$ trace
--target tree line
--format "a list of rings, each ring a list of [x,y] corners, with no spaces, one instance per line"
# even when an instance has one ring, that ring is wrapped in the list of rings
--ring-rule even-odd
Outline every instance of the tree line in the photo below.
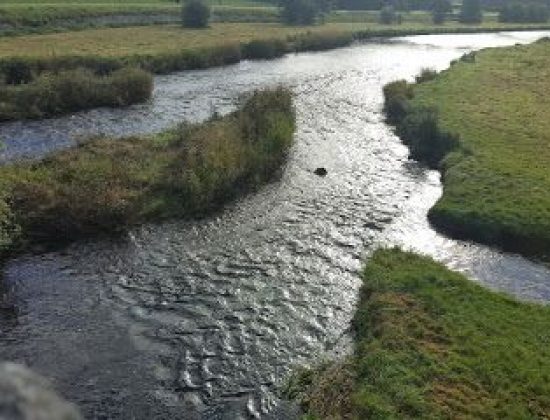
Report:
[[[345,6],[350,9],[360,5],[364,8],[376,7],[380,12],[379,21],[383,24],[400,24],[402,20],[402,12],[410,9],[413,4],[415,8],[429,10],[434,24],[441,25],[451,18],[465,24],[480,24],[483,19],[483,9],[482,0],[463,0],[458,13],[453,13],[453,6],[450,0],[278,0],[277,4],[281,10],[281,22],[290,25],[312,25],[322,20],[331,10]],[[535,22],[547,22],[549,18],[549,10],[546,5],[535,3],[504,3],[500,9],[499,21],[524,23]],[[202,28],[207,26],[211,15],[210,7],[202,0],[186,0],[183,5],[182,20],[184,26],[191,28]]]

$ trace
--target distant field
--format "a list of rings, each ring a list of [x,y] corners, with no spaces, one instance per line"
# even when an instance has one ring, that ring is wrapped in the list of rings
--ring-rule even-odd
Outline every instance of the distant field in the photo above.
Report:
[[[450,23],[443,27],[419,22],[412,22],[399,25],[381,25],[377,23],[347,22],[349,23],[328,23],[324,25],[308,27],[289,27],[278,24],[242,23],[214,23],[210,28],[203,30],[184,29],[176,25],[97,29],[66,33],[0,38],[0,58],[12,56],[46,58],[57,56],[80,56],[125,57],[135,55],[160,54],[189,49],[205,48],[249,41],[253,39],[265,39],[284,38],[288,36],[306,32],[319,33],[330,33],[339,32],[350,33],[366,31],[375,35],[399,35],[424,31],[453,32],[464,30],[468,31],[487,30],[498,28],[519,28],[519,25],[502,25],[492,22],[487,22],[477,27],[466,26],[455,23]]]
[[[99,29],[57,34],[25,36],[12,38],[0,38],[0,57],[19,56],[44,58],[63,55],[78,56],[124,57],[136,54],[141,55],[167,53],[189,49],[196,49],[212,47],[249,41],[253,39],[260,39],[283,38],[287,36],[308,31],[317,32],[346,31],[350,32],[362,26],[351,24],[330,24],[308,28],[283,26],[279,24],[260,24],[256,23],[242,24],[219,23],[212,24],[210,28],[203,30],[184,29],[176,25]]]

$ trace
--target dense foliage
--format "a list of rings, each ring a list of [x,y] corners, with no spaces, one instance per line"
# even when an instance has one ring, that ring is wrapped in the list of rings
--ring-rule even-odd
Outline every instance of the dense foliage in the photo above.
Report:
[[[452,10],[452,6],[450,0],[434,0],[432,8],[432,19],[434,24],[443,24],[447,19],[448,15]]]
[[[500,10],[499,17],[499,22],[512,23],[544,23],[549,21],[549,9],[547,5],[533,4],[512,3],[506,5]]]
[[[441,129],[439,122],[436,108],[427,106],[411,106],[410,101],[413,97],[413,86],[403,80],[389,83],[384,88],[385,101],[384,110],[389,122],[396,125],[398,134],[409,147],[412,158],[422,161],[432,167],[437,167],[443,158],[458,145],[458,137]],[[417,79],[417,83],[428,81],[435,77],[434,71],[424,70]]]
[[[324,23],[325,19],[331,12],[335,5],[333,0],[279,0],[278,4],[281,9],[281,21],[288,25],[312,25],[316,23]]]
[[[401,23],[402,18],[400,14],[396,12],[395,8],[392,6],[386,6],[381,9],[379,19],[379,23],[387,25],[397,23]]]
[[[210,17],[211,12],[209,6],[201,0],[186,0],[183,6],[182,11],[182,22],[184,27],[189,28],[203,28],[207,27]]]
[[[478,23],[482,22],[483,18],[481,4],[480,0],[463,0],[460,12],[459,17],[460,22],[469,24]]]
[[[318,4],[312,0],[283,0],[282,5],[281,18],[284,23],[291,25],[311,25],[315,23],[320,11]]]

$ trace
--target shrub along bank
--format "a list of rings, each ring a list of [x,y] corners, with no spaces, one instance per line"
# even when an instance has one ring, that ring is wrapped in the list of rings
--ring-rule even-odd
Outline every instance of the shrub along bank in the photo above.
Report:
[[[54,72],[44,72],[35,79],[26,83],[0,85],[0,121],[14,120],[29,118],[42,118],[102,106],[119,107],[145,101],[150,98],[153,88],[153,78],[150,74],[140,69],[132,68],[122,68],[106,76],[99,76],[87,69],[79,69]],[[16,81],[23,81],[20,77],[28,75],[27,70],[20,74],[12,74]]]
[[[446,233],[462,238],[468,238],[527,254],[548,258],[550,246],[550,173],[547,169],[550,164],[550,122],[544,110],[550,105],[550,99],[544,94],[550,87],[548,70],[550,66],[550,41],[542,40],[531,45],[491,49],[468,55],[431,81],[413,86],[404,81],[395,82],[385,87],[386,102],[385,109],[389,122],[396,124],[397,132],[410,147],[412,156],[442,170],[444,187],[443,196],[429,212],[430,221]]]
[[[502,294],[490,291],[428,258],[394,249],[376,251],[367,263],[353,324],[355,347],[353,355],[341,363],[325,364],[315,371],[305,371],[296,375],[288,384],[286,394],[300,401],[311,419],[390,419],[503,418],[524,419],[547,418],[550,414],[550,308],[517,301]]]
[[[159,135],[118,139],[102,138],[83,143],[77,147],[57,153],[38,162],[17,164],[0,168],[0,244],[6,251],[18,245],[40,242],[60,243],[86,235],[117,232],[137,223],[174,217],[199,216],[218,208],[229,200],[271,179],[281,166],[292,141],[294,129],[294,114],[290,92],[283,88],[254,92],[233,114],[194,125],[184,124]]]

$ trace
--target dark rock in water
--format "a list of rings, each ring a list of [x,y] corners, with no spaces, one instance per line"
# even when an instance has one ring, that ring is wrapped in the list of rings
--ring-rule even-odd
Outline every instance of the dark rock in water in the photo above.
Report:
[[[327,172],[326,168],[322,167],[320,167],[315,169],[314,173],[319,176],[326,176],[328,172]]]
[[[19,420],[83,420],[75,406],[65,401],[55,393],[50,384],[43,378],[32,372],[23,366],[11,363],[0,363],[0,419]]]

